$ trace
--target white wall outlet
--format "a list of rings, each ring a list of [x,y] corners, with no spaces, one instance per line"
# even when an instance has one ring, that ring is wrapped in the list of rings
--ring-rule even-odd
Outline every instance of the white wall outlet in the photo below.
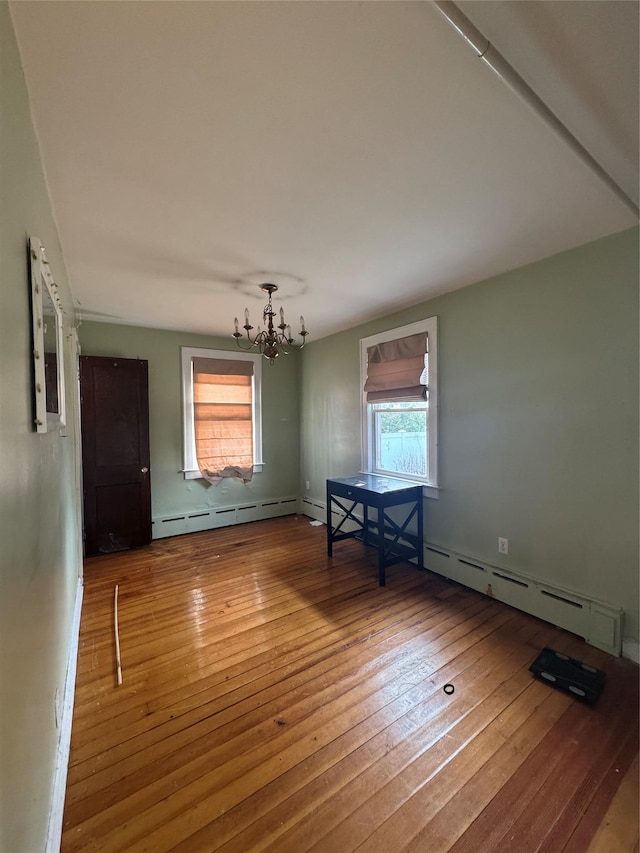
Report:
[[[310,487],[310,481],[307,480],[306,483],[306,490],[309,491]]]
[[[506,538],[498,537],[498,552],[502,554],[507,555],[509,546],[509,540]]]

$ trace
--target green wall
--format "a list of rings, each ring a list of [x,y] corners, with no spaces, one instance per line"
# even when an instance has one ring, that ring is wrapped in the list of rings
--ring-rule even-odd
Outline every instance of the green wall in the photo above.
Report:
[[[496,558],[498,535],[510,538],[508,566],[621,606],[626,610],[625,638],[638,642],[638,233],[635,228],[309,345],[300,355],[264,369],[264,471],[247,486],[233,480],[216,487],[182,479],[179,346],[229,347],[229,340],[88,322],[79,329],[84,353],[149,359],[153,510],[156,515],[302,493],[323,501],[325,478],[357,472],[360,464],[359,338],[434,314],[439,316],[441,498],[426,501],[426,535],[432,542],[489,561]],[[54,696],[64,694],[77,585],[81,573],[77,409],[73,336],[74,310],[31,119],[27,94],[7,4],[0,1],[0,275],[2,295],[0,318],[0,767],[0,851],[31,853],[44,850],[52,796],[58,738]],[[28,235],[38,236],[45,246],[63,304],[68,422],[65,430],[39,435],[33,431],[30,321],[26,245]]]
[[[181,346],[235,350],[233,340],[122,325],[86,322],[80,326],[79,333],[83,355],[146,359],[149,363],[149,389],[152,515],[159,516],[241,503],[254,499],[297,496],[299,487],[299,353],[294,353],[279,359],[272,365],[265,360],[263,366],[263,392],[262,396],[264,469],[245,485],[238,479],[226,479],[218,485],[212,485],[203,480],[185,480],[183,474],[181,400]]]
[[[0,598],[0,850],[15,853],[33,853],[44,850],[51,799],[58,737],[55,720],[55,693],[63,696],[71,639],[74,605],[81,565],[81,540],[76,453],[78,446],[75,372],[72,339],[73,309],[62,255],[42,170],[37,142],[31,121],[28,98],[7,4],[0,2],[0,271],[2,302],[0,314]],[[41,238],[63,303],[68,427],[61,432],[38,434],[33,430],[31,336],[26,244],[29,234]]]
[[[500,564],[620,606],[626,611],[624,638],[638,642],[638,232],[635,228],[446,295],[311,344],[302,353],[301,484],[311,481],[310,497],[323,500],[325,478],[356,473],[360,467],[359,338],[437,314],[439,321],[439,456],[441,487],[439,500],[426,500],[425,536],[429,541],[488,562],[497,559],[497,536],[509,538],[509,554]]]

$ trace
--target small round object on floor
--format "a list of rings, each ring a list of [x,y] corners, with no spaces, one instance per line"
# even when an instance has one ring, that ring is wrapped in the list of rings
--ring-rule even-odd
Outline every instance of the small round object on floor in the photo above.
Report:
[[[443,689],[446,695],[453,695],[455,689],[453,684],[449,683],[445,684]]]

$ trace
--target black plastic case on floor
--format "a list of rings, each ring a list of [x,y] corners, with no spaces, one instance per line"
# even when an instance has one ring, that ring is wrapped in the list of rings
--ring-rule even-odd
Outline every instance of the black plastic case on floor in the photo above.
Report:
[[[579,661],[549,648],[544,649],[529,668],[534,675],[546,683],[582,700],[590,704],[594,704],[600,696],[605,684],[605,673]]]

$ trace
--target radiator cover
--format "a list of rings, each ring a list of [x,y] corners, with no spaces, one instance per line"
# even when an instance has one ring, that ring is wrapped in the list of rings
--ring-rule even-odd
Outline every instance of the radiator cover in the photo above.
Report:
[[[299,501],[297,497],[283,497],[285,498],[262,499],[235,505],[213,507],[185,512],[154,516],[152,520],[152,538],[156,539],[222,527],[298,513]]]
[[[424,563],[426,568],[583,637],[591,645],[617,656],[621,655],[623,609],[555,585],[463,555],[431,543],[426,543],[424,549]]]

